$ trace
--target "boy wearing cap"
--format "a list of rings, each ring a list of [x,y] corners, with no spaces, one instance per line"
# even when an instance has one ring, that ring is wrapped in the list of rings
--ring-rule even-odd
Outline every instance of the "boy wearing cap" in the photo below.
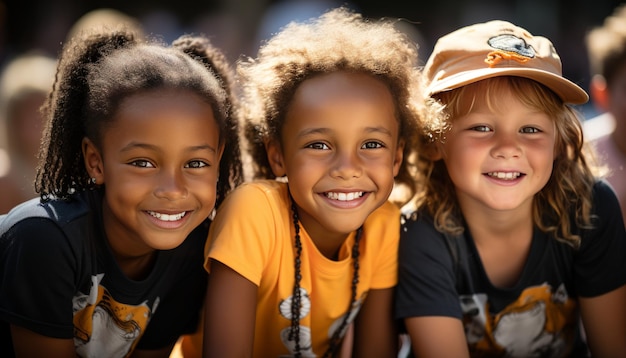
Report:
[[[595,175],[584,150],[580,118],[571,105],[588,101],[587,92],[562,76],[561,61],[550,41],[506,21],[491,21],[462,28],[439,39],[424,69],[429,97],[442,104],[444,117],[426,120],[423,147],[420,151],[424,163],[417,178],[426,178],[424,195],[418,199],[416,211],[409,215],[403,228],[399,254],[399,280],[396,299],[396,316],[405,324],[413,352],[420,357],[544,357],[587,356],[589,350],[595,357],[626,357],[626,234],[618,201],[612,189]]]

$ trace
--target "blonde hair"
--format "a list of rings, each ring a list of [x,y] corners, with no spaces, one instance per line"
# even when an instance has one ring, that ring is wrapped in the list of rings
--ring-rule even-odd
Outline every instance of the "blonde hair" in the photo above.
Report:
[[[553,92],[535,81],[521,77],[503,76],[479,81],[450,91],[439,93],[433,96],[443,105],[447,119],[442,121],[437,117],[425,124],[425,152],[419,155],[426,156],[430,147],[446,140],[445,135],[455,119],[470,113],[478,101],[482,101],[491,109],[497,108],[499,104],[498,99],[504,91],[513,92],[523,104],[531,108],[542,111],[554,120],[556,131],[555,156],[552,174],[546,185],[535,196],[533,202],[533,221],[541,231],[553,234],[555,238],[576,248],[581,242],[572,225],[586,228],[591,226],[592,188],[596,180],[595,169],[589,163],[590,148],[584,143],[581,123],[579,115],[573,108],[567,105]],[[463,223],[453,184],[442,160],[431,161],[429,165],[421,170],[426,180],[424,194],[418,205],[424,207],[433,217],[437,230],[458,236],[463,230]]]

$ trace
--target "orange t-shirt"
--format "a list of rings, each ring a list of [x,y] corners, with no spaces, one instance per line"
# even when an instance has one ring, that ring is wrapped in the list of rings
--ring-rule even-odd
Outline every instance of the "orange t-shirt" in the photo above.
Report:
[[[242,185],[230,194],[221,206],[211,226],[205,251],[205,267],[208,271],[209,259],[215,259],[228,266],[258,286],[254,351],[254,357],[275,357],[291,353],[294,344],[287,339],[291,325],[291,300],[294,284],[294,228],[292,221],[291,204],[286,184],[270,179]],[[353,263],[350,254],[356,234],[351,234],[340,249],[338,261],[329,260],[320,253],[305,230],[301,228],[302,253],[301,258],[301,285],[302,309],[300,323],[300,344],[303,355],[315,354],[320,357],[328,347],[329,339],[347,312],[351,297],[351,283],[353,276]],[[360,243],[358,296],[351,319],[356,315],[370,289],[381,289],[393,287],[397,282],[397,254],[400,229],[400,211],[392,202],[387,202],[369,216],[363,226],[363,235]]]

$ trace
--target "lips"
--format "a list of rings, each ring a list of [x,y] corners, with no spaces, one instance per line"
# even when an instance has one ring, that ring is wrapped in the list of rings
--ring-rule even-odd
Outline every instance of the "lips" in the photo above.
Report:
[[[165,221],[177,221],[181,219],[186,215],[186,211],[176,214],[169,214],[161,213],[153,211],[147,211],[149,215],[150,215],[160,220]]]

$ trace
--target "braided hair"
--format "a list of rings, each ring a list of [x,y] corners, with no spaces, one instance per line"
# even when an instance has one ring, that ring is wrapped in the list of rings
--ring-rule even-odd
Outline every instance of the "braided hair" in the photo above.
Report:
[[[289,340],[295,341],[295,351],[294,353],[296,357],[301,357],[300,346],[299,342],[300,336],[299,324],[301,304],[301,292],[300,288],[301,274],[301,262],[302,244],[300,236],[300,228],[298,211],[294,200],[291,197],[291,205],[294,228],[295,228],[295,255],[294,264],[295,268],[293,293],[293,297],[291,303],[291,329],[289,335]],[[329,346],[322,357],[333,357],[339,347],[342,340],[342,335],[347,326],[353,308],[357,299],[357,288],[359,280],[359,245],[363,228],[361,227],[357,230],[351,254],[353,262],[353,278],[351,282],[351,301],[340,325],[333,333],[330,339]]]
[[[89,138],[96,146],[101,147],[103,129],[112,122],[122,100],[136,93],[159,88],[177,88],[192,91],[209,103],[220,130],[220,143],[225,143],[224,156],[220,163],[220,176],[216,196],[216,207],[220,204],[226,194],[243,180],[242,165],[239,156],[238,122],[230,71],[220,51],[205,38],[186,35],[174,42],[172,46],[142,38],[125,27],[113,28],[100,27],[79,33],[66,44],[61,54],[53,88],[44,105],[43,112],[46,120],[40,152],[35,188],[42,202],[55,198],[69,200],[72,193],[92,188],[94,184],[90,180],[85,167],[81,146],[83,138]]]
[[[306,80],[329,73],[342,71],[365,74],[381,81],[386,85],[394,101],[395,117],[399,125],[399,140],[404,143],[402,162],[394,181],[408,190],[408,194],[400,199],[410,198],[421,189],[415,177],[415,167],[422,165],[415,160],[422,159],[415,154],[422,117],[435,113],[438,108],[422,98],[422,81],[418,63],[417,47],[406,34],[396,29],[393,21],[368,21],[359,14],[344,7],[339,7],[307,22],[301,23],[292,22],[271,38],[260,49],[255,59],[244,59],[238,63],[238,74],[241,80],[244,99],[242,104],[247,152],[251,159],[252,177],[259,179],[276,179],[268,158],[266,143],[273,142],[282,143],[281,136],[289,107],[297,88]],[[292,199],[293,224],[295,228],[295,280],[291,305],[292,320],[289,339],[295,343],[295,356],[301,356],[300,338],[301,274],[300,268],[302,248],[299,219],[297,209]],[[359,281],[359,245],[362,229],[358,229],[351,255],[353,263],[352,297],[348,311],[330,339],[325,357],[334,355],[339,348],[357,298],[357,288]]]

